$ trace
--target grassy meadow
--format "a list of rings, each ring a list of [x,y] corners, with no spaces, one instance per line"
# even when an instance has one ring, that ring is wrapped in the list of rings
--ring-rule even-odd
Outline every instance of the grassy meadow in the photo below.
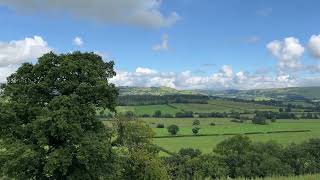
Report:
[[[183,148],[189,147],[193,148],[197,148],[204,152],[211,152],[215,145],[220,142],[231,136],[230,134],[245,134],[248,136],[254,141],[276,141],[284,145],[292,143],[298,143],[313,138],[320,138],[320,120],[310,120],[306,119],[296,120],[279,120],[276,122],[265,125],[259,125],[253,124],[249,121],[241,123],[230,122],[230,119],[226,118],[212,118],[200,119],[199,131],[198,135],[193,135],[192,130],[193,126],[192,123],[195,118],[174,118],[170,119],[154,118],[144,118],[143,120],[150,125],[156,134],[156,138],[154,138],[154,143],[172,152],[176,152]],[[166,128],[157,128],[155,127],[159,123],[164,124],[166,127],[171,124],[175,124],[179,126],[179,131],[177,135],[188,135],[185,137],[180,137],[170,136]],[[296,132],[274,133],[268,133],[266,132],[281,131],[298,131],[301,130],[310,130],[310,132]],[[246,134],[247,133],[255,133],[259,132],[263,134]],[[215,126],[209,124],[213,122]],[[199,136],[207,134],[209,136]]]

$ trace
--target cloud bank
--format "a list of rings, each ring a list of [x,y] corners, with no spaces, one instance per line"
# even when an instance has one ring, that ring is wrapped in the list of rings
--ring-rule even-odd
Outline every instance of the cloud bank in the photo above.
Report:
[[[0,82],[5,82],[7,76],[8,76],[15,71],[20,64],[24,62],[29,62],[36,59],[42,55],[49,52],[51,49],[49,48],[47,43],[42,37],[38,36],[34,36],[33,38],[26,38],[22,40],[19,40],[7,42],[0,42]]]
[[[169,15],[164,15],[160,10],[162,0],[40,0],[42,1],[36,0],[0,0],[0,4],[5,5],[20,11],[29,12],[53,12],[58,13],[62,12],[65,13],[70,14],[78,18],[85,19],[94,20],[100,22],[107,23],[131,25],[147,27],[152,27],[156,28],[163,27],[167,27],[172,25],[176,23],[180,18],[178,14],[174,11],[168,14]]]
[[[111,82],[119,86],[135,86],[144,87],[161,86],[165,86],[178,89],[248,89],[269,88],[286,87],[297,86],[300,84],[299,80],[294,78],[287,74],[277,75],[277,76],[257,74],[252,74],[241,71],[234,73],[231,66],[223,65],[221,69],[207,76],[199,76],[194,74],[190,71],[185,71],[180,73],[170,72],[160,72],[156,70],[147,68],[139,67],[133,72],[117,70],[117,76],[111,79]]]

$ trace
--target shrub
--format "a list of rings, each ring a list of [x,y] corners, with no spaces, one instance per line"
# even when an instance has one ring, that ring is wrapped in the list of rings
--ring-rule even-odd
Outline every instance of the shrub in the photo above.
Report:
[[[160,110],[158,110],[154,112],[153,117],[159,118],[160,116],[161,118],[161,114],[162,114]]]
[[[213,122],[212,122],[208,125],[212,126],[216,126],[217,125]]]
[[[276,122],[276,118],[272,118],[271,121],[272,122]]]
[[[267,123],[267,118],[266,118],[262,116],[257,116],[257,115],[253,118],[252,123],[255,124],[266,125]]]
[[[201,128],[195,127],[192,129],[193,134],[195,135],[199,133],[199,129]]]
[[[142,117],[147,118],[145,117],[150,117],[150,115],[148,114],[143,114]]]
[[[196,119],[193,121],[193,125],[196,126],[200,125],[200,120]]]
[[[162,116],[165,118],[173,118],[173,115],[169,114],[166,114]]]
[[[177,112],[175,115],[176,118],[192,118],[193,116],[193,112],[189,111],[187,112]]]
[[[172,135],[176,135],[178,133],[179,129],[179,127],[178,126],[173,124],[173,125],[168,126],[167,128],[168,132]]]
[[[157,126],[155,127],[160,128],[164,128],[164,124],[157,124]]]
[[[182,156],[188,156],[192,158],[194,158],[199,156],[203,153],[198,149],[188,148],[183,148],[179,150],[178,154]]]

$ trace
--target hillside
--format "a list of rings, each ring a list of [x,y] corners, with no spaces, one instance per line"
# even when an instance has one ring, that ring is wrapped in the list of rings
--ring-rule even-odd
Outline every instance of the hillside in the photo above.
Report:
[[[309,99],[311,100],[320,99],[320,87],[290,87],[288,88],[264,89],[250,90],[236,90],[214,91],[209,91],[199,90],[196,92],[203,93],[204,93],[208,95],[222,97],[234,98],[249,99],[271,99],[292,100],[302,100]]]
[[[192,94],[196,94],[198,93],[191,90],[178,90],[173,88],[165,87],[127,87],[121,86],[123,87],[119,87],[120,96],[121,95],[168,95],[181,94],[188,95]]]
[[[162,95],[185,94],[199,94],[213,96],[229,98],[252,99],[258,100],[265,99],[270,99],[293,100],[305,100],[307,99],[312,100],[316,100],[320,99],[320,87],[292,87],[286,88],[268,89],[246,90],[219,90],[221,91],[213,90],[177,90],[172,88],[164,87],[119,87],[120,91],[120,95]]]

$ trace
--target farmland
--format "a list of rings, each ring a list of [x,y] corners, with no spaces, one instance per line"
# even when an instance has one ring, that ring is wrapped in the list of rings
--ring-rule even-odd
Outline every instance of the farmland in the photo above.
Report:
[[[132,111],[137,115],[141,115],[145,114],[152,115],[155,111],[160,110],[164,114],[171,114],[173,115],[178,112],[191,111],[195,113],[216,112],[232,112],[230,111],[241,112],[258,110],[265,111],[278,111],[278,107],[263,105],[252,103],[239,102],[235,102],[230,100],[220,100],[215,99],[213,100],[209,100],[207,104],[185,103],[175,103],[156,105],[147,105],[125,106],[118,106],[116,111],[121,112]]]
[[[213,148],[220,142],[230,137],[234,134],[242,134],[247,136],[255,142],[260,142],[275,141],[283,145],[287,145],[293,143],[300,143],[312,138],[320,138],[320,120],[309,119],[289,120],[281,119],[276,122],[270,122],[266,125],[260,125],[252,124],[250,120],[243,123],[230,122],[231,118],[153,118],[141,118],[155,133],[155,137],[152,141],[157,145],[171,152],[177,152],[182,148],[193,148],[200,149],[202,152],[207,153],[212,152]],[[175,136],[171,136],[166,129],[170,124],[175,124],[179,126],[179,133]],[[192,130],[193,126],[193,122],[195,119],[200,119],[200,125],[196,126],[200,128],[198,135],[193,135]],[[157,128],[157,124],[163,124],[165,128],[160,128]],[[289,132],[292,131],[307,131],[309,132]],[[289,131],[287,132],[279,133],[279,131]],[[106,124],[111,122],[109,121],[105,121]],[[214,126],[210,125],[212,123],[216,124]]]
[[[175,152],[182,148],[188,147],[197,148],[204,152],[211,152],[214,146],[218,143],[231,136],[228,134],[245,134],[250,137],[254,141],[276,141],[284,145],[292,143],[298,143],[312,138],[316,138],[320,137],[320,120],[278,120],[277,122],[266,125],[257,125],[250,123],[252,122],[238,123],[230,122],[230,119],[214,119],[210,118],[206,119],[201,119],[199,126],[200,130],[198,135],[192,137],[192,123],[194,119],[190,118],[174,119],[167,119],[145,118],[144,121],[150,125],[156,134],[156,138],[154,138],[154,142],[158,145],[170,151]],[[180,132],[179,130],[178,135],[187,135],[187,137],[168,137],[169,135],[166,128],[156,128],[156,123],[163,123],[165,127],[171,124],[175,124],[179,126]],[[310,130],[310,132],[297,132],[275,133],[268,133],[266,132],[289,131],[298,131],[301,130]],[[215,123],[215,126],[209,126],[211,122]],[[210,135],[208,136],[200,136],[202,135]],[[256,134],[249,134],[251,133],[258,133]]]

